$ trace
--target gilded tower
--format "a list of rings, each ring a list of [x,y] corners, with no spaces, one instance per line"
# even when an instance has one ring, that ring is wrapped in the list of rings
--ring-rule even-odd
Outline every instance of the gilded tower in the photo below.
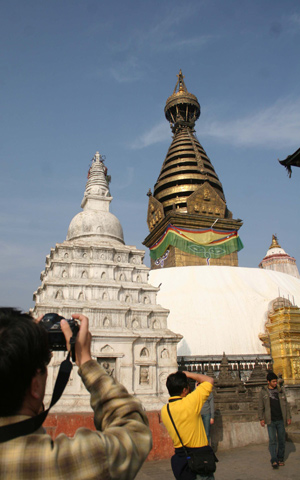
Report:
[[[184,80],[184,76],[180,70],[173,94],[168,98],[164,110],[166,118],[170,124],[173,135],[173,139],[166,156],[152,194],[150,189],[148,193],[149,198],[147,218],[147,222],[150,233],[144,241],[144,245],[150,248],[151,268],[202,265],[215,265],[238,266],[238,258],[237,253],[243,246],[238,234],[238,230],[242,225],[242,221],[233,219],[232,214],[227,207],[222,185],[207,155],[195,134],[195,123],[200,115],[200,106],[196,96],[188,92]]]

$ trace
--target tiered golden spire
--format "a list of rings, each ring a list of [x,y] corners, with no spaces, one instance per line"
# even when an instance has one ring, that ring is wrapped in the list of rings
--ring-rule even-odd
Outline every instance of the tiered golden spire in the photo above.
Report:
[[[147,222],[150,233],[143,243],[151,249],[166,231],[169,224],[179,228],[188,228],[197,230],[210,228],[217,223],[218,230],[224,231],[224,235],[233,230],[238,230],[242,224],[241,220],[234,220],[231,213],[227,207],[222,185],[207,155],[195,134],[195,123],[200,115],[200,105],[196,96],[188,92],[181,69],[177,77],[177,81],[172,95],[167,99],[164,111],[173,133],[173,139],[164,161],[152,193],[150,189],[148,193],[148,203]],[[207,257],[198,256],[192,252],[184,252],[177,246],[172,246],[167,251],[168,256],[164,261],[164,266],[169,267],[207,264]],[[209,261],[214,265],[238,265],[237,250],[220,258],[214,258]],[[158,268],[155,261],[151,258],[151,268]]]
[[[217,176],[212,165],[203,148],[194,134],[195,121],[200,117],[200,106],[196,96],[188,92],[181,69],[180,70],[173,94],[167,100],[165,108],[165,115],[171,126],[174,136],[173,140],[164,162],[159,176],[154,188],[153,196],[162,204],[165,215],[169,210],[174,210],[186,213],[188,212],[187,202],[189,197],[202,185],[206,182],[214,189],[223,203],[223,207],[219,210],[219,215],[224,218],[226,206],[222,185]],[[223,214],[221,213],[222,208],[224,210]],[[203,203],[207,205],[208,201]]]

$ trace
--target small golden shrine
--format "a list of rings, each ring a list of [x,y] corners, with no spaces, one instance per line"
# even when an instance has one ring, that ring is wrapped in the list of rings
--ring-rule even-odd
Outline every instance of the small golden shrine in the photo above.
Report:
[[[279,297],[273,301],[268,314],[268,320],[265,326],[266,332],[258,336],[271,355],[273,360],[273,369],[277,375],[281,373],[286,385],[294,385],[300,383],[300,310],[298,306],[292,304],[290,300],[282,297]]]
[[[184,76],[180,70],[173,94],[168,98],[164,109],[166,118],[170,124],[173,135],[173,139],[163,164],[153,192],[149,189],[148,195],[149,199],[148,205],[147,222],[150,233],[142,243],[150,249],[151,268],[203,265],[215,265],[238,266],[238,258],[237,253],[243,246],[237,232],[242,225],[242,221],[232,219],[232,213],[228,210],[222,185],[207,155],[195,134],[194,126],[200,115],[200,106],[196,96],[188,92],[184,80]]]

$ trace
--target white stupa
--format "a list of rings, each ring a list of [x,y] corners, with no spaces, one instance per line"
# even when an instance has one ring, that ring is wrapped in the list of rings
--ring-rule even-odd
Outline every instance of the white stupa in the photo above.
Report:
[[[299,272],[296,263],[296,259],[287,254],[283,248],[278,244],[277,236],[273,234],[272,238],[272,242],[265,256],[259,265],[260,268],[286,273],[295,277],[300,278]]]
[[[150,271],[149,282],[156,286],[160,285],[160,290],[157,297],[158,302],[164,307],[170,310],[168,321],[168,327],[176,333],[180,333],[183,337],[178,346],[178,356],[220,356],[225,352],[228,356],[233,355],[241,358],[250,355],[255,358],[268,353],[258,336],[265,331],[268,312],[277,297],[282,296],[290,300],[292,304],[300,305],[300,279],[288,274],[264,269],[222,266],[193,266],[187,267],[162,268]]]
[[[147,224],[150,232],[143,243],[150,249],[151,267],[149,278],[150,283],[160,288],[157,298],[162,307],[169,309],[168,326],[171,330],[184,336],[178,345],[178,354],[181,364],[197,367],[197,360],[203,365],[211,361],[220,362],[223,352],[240,360],[248,356],[255,360],[257,356],[264,360],[263,356],[271,360],[270,354],[258,336],[264,333],[269,309],[276,298],[283,297],[300,307],[300,281],[295,259],[287,255],[279,245],[272,245],[260,268],[243,268],[238,266],[238,252],[243,246],[238,234],[243,223],[240,218],[235,219],[227,203],[222,184],[211,161],[195,133],[195,123],[200,115],[200,105],[196,96],[188,91],[181,69],[173,93],[167,100],[163,111],[172,131],[172,140],[152,191],[148,192]],[[227,167],[231,168],[229,161]]]
[[[41,285],[34,294],[35,306],[33,312],[35,317],[50,312],[58,313],[66,318],[70,318],[73,313],[81,313],[89,317],[92,336],[92,355],[108,372],[125,385],[129,392],[139,397],[148,410],[159,409],[166,400],[166,377],[177,368],[176,346],[181,337],[171,332],[167,326],[168,311],[156,303],[158,288],[148,283],[148,268],[143,264],[144,251],[125,245],[122,227],[118,219],[108,211],[112,200],[106,178],[106,169],[101,156],[98,151],[93,158],[82,203],[83,211],[77,214],[72,220],[69,227],[66,241],[55,246],[47,257],[45,270],[41,274]],[[67,388],[54,410],[64,412],[85,411],[90,410],[89,397],[74,368]],[[65,354],[60,352],[54,354],[49,370],[47,388],[47,399],[52,392],[59,365]]]

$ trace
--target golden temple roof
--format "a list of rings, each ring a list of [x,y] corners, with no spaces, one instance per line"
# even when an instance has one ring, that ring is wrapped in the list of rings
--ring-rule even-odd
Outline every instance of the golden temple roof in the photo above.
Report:
[[[195,123],[200,115],[200,106],[196,96],[188,92],[181,69],[173,93],[167,100],[165,108],[165,115],[170,124],[174,136],[156,183],[154,187],[153,195],[162,205],[164,210],[164,214],[173,209],[179,212],[188,213],[187,202],[188,198],[206,182],[212,187],[214,191],[224,204],[224,208],[226,207],[225,198],[222,185],[205,151],[195,135],[194,128]]]

